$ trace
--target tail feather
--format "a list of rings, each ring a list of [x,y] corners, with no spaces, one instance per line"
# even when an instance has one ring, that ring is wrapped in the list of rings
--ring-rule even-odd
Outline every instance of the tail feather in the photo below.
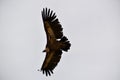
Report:
[[[70,48],[71,45],[67,38],[67,36],[66,38],[65,36],[61,38],[60,42],[62,42],[62,49],[61,47],[62,50],[67,52]]]

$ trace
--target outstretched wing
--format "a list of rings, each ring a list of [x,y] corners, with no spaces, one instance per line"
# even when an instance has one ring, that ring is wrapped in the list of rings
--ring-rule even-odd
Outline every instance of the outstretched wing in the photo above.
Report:
[[[53,13],[53,11],[49,9],[45,8],[45,10],[43,7],[42,16],[43,21],[44,25],[44,27],[47,37],[47,41],[49,38],[49,36],[56,38],[54,39],[58,39],[62,38],[63,34],[62,30],[64,29],[61,27],[61,25],[56,17],[55,13]]]
[[[55,13],[53,13],[53,11],[49,9],[45,8],[44,10],[43,8],[42,15],[44,26],[44,27],[46,34],[47,38],[47,42],[46,49],[43,51],[46,52],[46,56],[42,66],[41,69],[43,72],[43,74],[46,73],[46,77],[48,75],[52,75],[50,74],[53,73],[54,68],[55,68],[60,60],[62,54],[62,50],[67,51],[70,47],[71,45],[68,40],[65,36],[63,36],[62,28],[61,25],[56,17]],[[56,39],[60,39],[59,41]]]
[[[47,53],[45,59],[41,68],[42,72],[43,70],[43,75],[45,72],[46,76],[51,75],[51,72],[53,75],[53,70],[57,65],[61,58],[62,51],[60,50],[56,51],[52,51],[49,53]]]

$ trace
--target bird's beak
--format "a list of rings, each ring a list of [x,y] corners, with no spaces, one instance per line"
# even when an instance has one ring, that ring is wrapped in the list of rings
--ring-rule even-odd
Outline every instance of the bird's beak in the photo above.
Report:
[[[46,52],[46,50],[41,51],[44,52]]]

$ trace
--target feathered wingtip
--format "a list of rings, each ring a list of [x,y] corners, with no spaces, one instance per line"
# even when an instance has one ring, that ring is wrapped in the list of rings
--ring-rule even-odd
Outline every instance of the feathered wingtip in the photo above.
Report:
[[[53,71],[51,70],[46,70],[42,69],[40,70],[44,73],[42,74],[46,74],[47,77],[49,75],[50,77],[52,73],[53,75]]]
[[[56,17],[55,13],[52,12],[54,11],[47,8],[43,8],[43,11],[40,13],[42,13],[42,17],[44,21],[49,20],[47,21],[52,21],[56,19]]]
[[[51,70],[46,70],[41,68],[41,70],[39,68],[38,71],[42,71],[42,73],[46,75],[47,76],[51,76],[52,73],[53,75],[53,71]]]

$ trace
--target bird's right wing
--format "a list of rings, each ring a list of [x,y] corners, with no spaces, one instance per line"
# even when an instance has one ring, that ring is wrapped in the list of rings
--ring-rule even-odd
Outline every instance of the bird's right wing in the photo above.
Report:
[[[46,56],[41,69],[44,75],[45,72],[46,76],[51,75],[51,72],[53,75],[53,71],[54,69],[57,65],[61,58],[62,52],[63,51],[60,50],[56,51],[52,51],[46,54]]]

